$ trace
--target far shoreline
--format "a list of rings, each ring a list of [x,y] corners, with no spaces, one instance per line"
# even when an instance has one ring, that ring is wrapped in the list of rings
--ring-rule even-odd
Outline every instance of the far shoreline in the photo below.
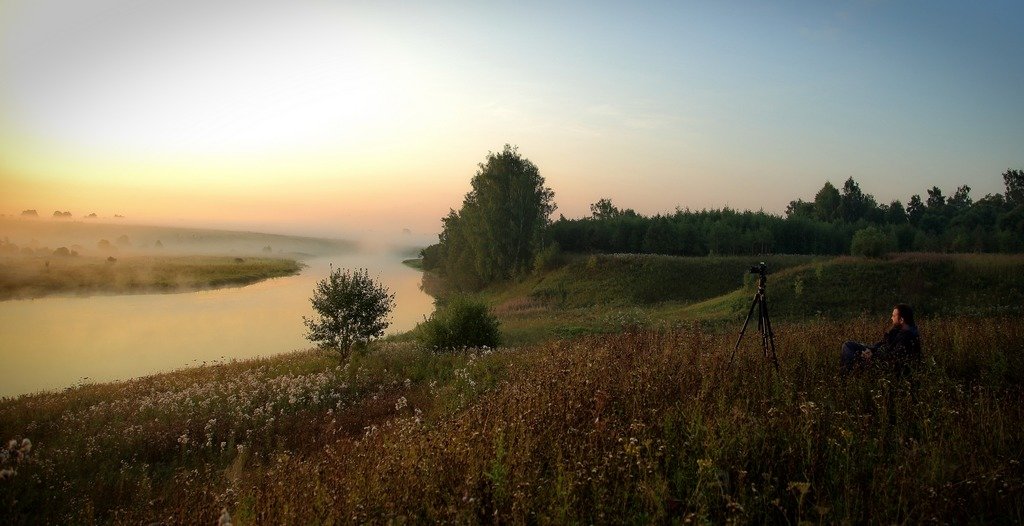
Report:
[[[30,300],[54,297],[79,298],[102,296],[187,293],[247,286],[274,278],[298,275],[306,265],[294,259],[266,257],[209,256],[131,256],[118,258],[76,256],[72,257],[14,257],[0,258],[0,301]]]

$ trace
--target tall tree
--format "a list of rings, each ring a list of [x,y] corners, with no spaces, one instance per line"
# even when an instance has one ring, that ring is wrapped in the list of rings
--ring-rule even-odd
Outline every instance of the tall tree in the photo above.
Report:
[[[590,205],[591,214],[594,219],[610,219],[620,215],[621,211],[613,205],[611,199],[607,198],[600,198],[597,202]]]
[[[907,221],[907,214],[902,204],[899,200],[894,200],[885,211],[885,221],[890,224],[896,224],[894,225],[905,224]]]
[[[807,202],[800,199],[790,201],[785,212],[787,218],[800,217],[815,218],[815,204],[811,202]]]
[[[828,180],[815,196],[814,203],[816,215],[819,220],[830,222],[838,219],[838,215],[842,200],[839,192]]]
[[[927,190],[928,196],[926,203],[928,210],[937,212],[942,210],[946,204],[946,198],[942,195],[942,191],[937,186],[933,186],[931,189]]]
[[[924,214],[925,209],[925,205],[920,195],[916,194],[909,199],[906,210],[909,222],[914,225],[918,225]]]
[[[972,205],[972,200],[969,194],[971,189],[968,185],[963,185],[958,187],[954,194],[948,199],[947,204],[954,212],[959,213],[964,211]]]
[[[1024,204],[1024,170],[1012,169],[1008,169],[1002,174],[1006,190],[1005,195],[1006,201],[1013,205],[1019,205]]]
[[[443,230],[439,238],[441,259],[440,270],[459,288],[468,289],[478,288],[488,283],[524,274],[530,270],[536,253],[544,243],[543,234],[550,221],[549,216],[556,208],[553,191],[546,187],[536,165],[519,154],[516,148],[507,144],[500,153],[489,153],[471,181],[471,191],[466,194],[459,212],[451,211],[443,221]]]
[[[851,223],[855,222],[865,216],[869,207],[869,198],[870,200],[870,208],[875,206],[873,197],[865,195],[851,176],[846,180],[844,184],[840,202],[840,217],[846,222]]]

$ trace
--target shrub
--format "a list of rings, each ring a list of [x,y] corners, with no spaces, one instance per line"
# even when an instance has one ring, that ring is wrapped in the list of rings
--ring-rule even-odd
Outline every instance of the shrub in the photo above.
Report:
[[[545,246],[535,255],[534,262],[534,271],[538,273],[555,269],[563,265],[565,261],[565,259],[557,242],[550,242]]]
[[[882,231],[875,227],[868,227],[858,230],[854,235],[851,244],[851,254],[857,256],[863,256],[873,258],[881,258],[896,249],[896,243],[892,236]]]
[[[314,319],[303,317],[303,321],[308,328],[307,338],[321,347],[337,349],[346,360],[353,347],[364,345],[373,339],[380,337],[390,324],[388,317],[394,306],[394,294],[389,293],[387,288],[371,279],[365,269],[350,270],[332,269],[329,276],[319,281],[310,300],[317,315]]]
[[[420,325],[419,337],[422,343],[429,348],[436,350],[470,348],[487,346],[494,347],[500,343],[499,322],[489,311],[485,303],[463,296],[453,296],[444,305],[437,308],[430,318]]]

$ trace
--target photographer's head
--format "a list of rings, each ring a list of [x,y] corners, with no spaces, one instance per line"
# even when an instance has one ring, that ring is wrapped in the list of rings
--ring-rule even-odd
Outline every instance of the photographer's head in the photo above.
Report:
[[[894,306],[892,314],[892,320],[893,326],[916,326],[914,318],[913,308],[907,304],[901,303]]]

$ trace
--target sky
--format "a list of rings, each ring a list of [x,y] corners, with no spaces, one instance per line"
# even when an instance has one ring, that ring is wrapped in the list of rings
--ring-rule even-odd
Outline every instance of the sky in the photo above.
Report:
[[[881,202],[903,200],[937,185],[948,195],[966,183],[976,198],[1003,190],[1002,171],[1024,167],[1024,10],[1022,2],[860,1],[804,2],[426,2],[290,0],[3,0],[0,14],[0,213],[11,215],[32,207],[47,217],[56,209],[108,218],[118,214],[137,222],[332,235],[366,231],[436,234],[449,208],[458,208],[480,161],[510,143],[538,166],[565,217],[587,216],[590,204],[604,197],[645,214],[727,206],[781,214],[792,198],[812,199],[827,179],[839,187],[850,176]]]

